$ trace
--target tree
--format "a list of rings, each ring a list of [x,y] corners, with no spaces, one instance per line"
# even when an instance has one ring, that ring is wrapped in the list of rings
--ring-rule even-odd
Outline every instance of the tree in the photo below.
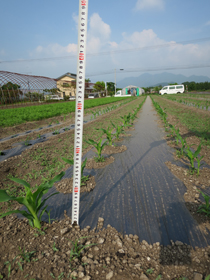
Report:
[[[100,92],[105,90],[105,83],[102,81],[98,81],[94,84],[93,89],[94,87],[94,92]]]
[[[113,92],[115,92],[115,83],[111,82],[107,82],[107,89],[108,93]]]

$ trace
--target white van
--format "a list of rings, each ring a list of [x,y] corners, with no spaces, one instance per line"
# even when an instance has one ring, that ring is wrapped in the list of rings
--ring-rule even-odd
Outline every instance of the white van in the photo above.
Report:
[[[184,85],[167,85],[169,86],[164,86],[159,92],[160,95],[169,94],[185,93],[184,92]]]
[[[99,96],[99,94],[97,93],[90,93],[88,96],[88,98],[98,98]]]

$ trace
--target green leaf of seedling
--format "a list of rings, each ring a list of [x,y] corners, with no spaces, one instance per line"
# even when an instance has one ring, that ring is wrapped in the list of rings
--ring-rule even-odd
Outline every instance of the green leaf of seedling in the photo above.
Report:
[[[37,208],[37,214],[39,210],[43,207],[45,203],[50,197],[59,193],[60,192],[57,192],[52,194],[42,201],[42,202]]]
[[[17,183],[24,185],[26,188],[26,189],[30,189],[30,184],[25,181],[24,180],[12,177],[12,178],[9,179]]]
[[[200,152],[201,150],[201,144],[200,144],[197,149],[195,153],[194,154],[195,159],[196,158]]]
[[[67,163],[73,165],[74,165],[74,160],[72,159],[62,158],[62,160],[63,160]]]
[[[6,202],[12,200],[16,199],[14,198],[16,197],[12,197],[7,194],[5,190],[0,190],[0,202]]]

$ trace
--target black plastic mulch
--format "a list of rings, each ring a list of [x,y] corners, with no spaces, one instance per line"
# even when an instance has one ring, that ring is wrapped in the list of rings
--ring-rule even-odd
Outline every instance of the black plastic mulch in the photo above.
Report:
[[[183,198],[186,188],[182,182],[172,174],[165,164],[166,161],[173,161],[173,150],[169,147],[164,139],[164,130],[158,126],[157,122],[158,118],[156,111],[152,108],[152,103],[149,96],[143,106],[138,120],[135,124],[135,130],[130,132],[133,136],[127,137],[120,143],[127,146],[127,150],[123,153],[112,155],[115,159],[114,163],[102,169],[92,170],[85,170],[86,173],[90,173],[95,176],[96,186],[94,190],[89,193],[82,193],[80,200],[80,220],[79,224],[83,228],[88,225],[92,228],[97,226],[98,218],[103,217],[105,221],[104,226],[110,225],[114,227],[120,232],[124,234],[138,234],[140,241],[145,240],[151,244],[159,241],[162,245],[169,245],[171,240],[175,241],[178,240],[193,246],[204,247],[210,244],[210,234],[206,235],[200,231],[197,223],[192,217],[187,209]],[[51,197],[48,202],[49,208],[52,208],[51,215],[51,219],[62,219],[64,214],[64,210],[67,210],[67,215],[71,217],[72,194],[61,194]],[[66,173],[65,177],[72,177],[72,167]],[[91,150],[86,156],[91,157],[95,155]],[[54,187],[48,194],[55,192]]]

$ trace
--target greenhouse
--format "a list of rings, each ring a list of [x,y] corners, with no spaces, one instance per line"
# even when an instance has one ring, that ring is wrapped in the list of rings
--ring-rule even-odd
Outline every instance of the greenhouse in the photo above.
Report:
[[[130,85],[126,87],[119,91],[118,91],[116,95],[123,96],[139,96],[145,93],[144,89],[141,88],[133,85]]]

